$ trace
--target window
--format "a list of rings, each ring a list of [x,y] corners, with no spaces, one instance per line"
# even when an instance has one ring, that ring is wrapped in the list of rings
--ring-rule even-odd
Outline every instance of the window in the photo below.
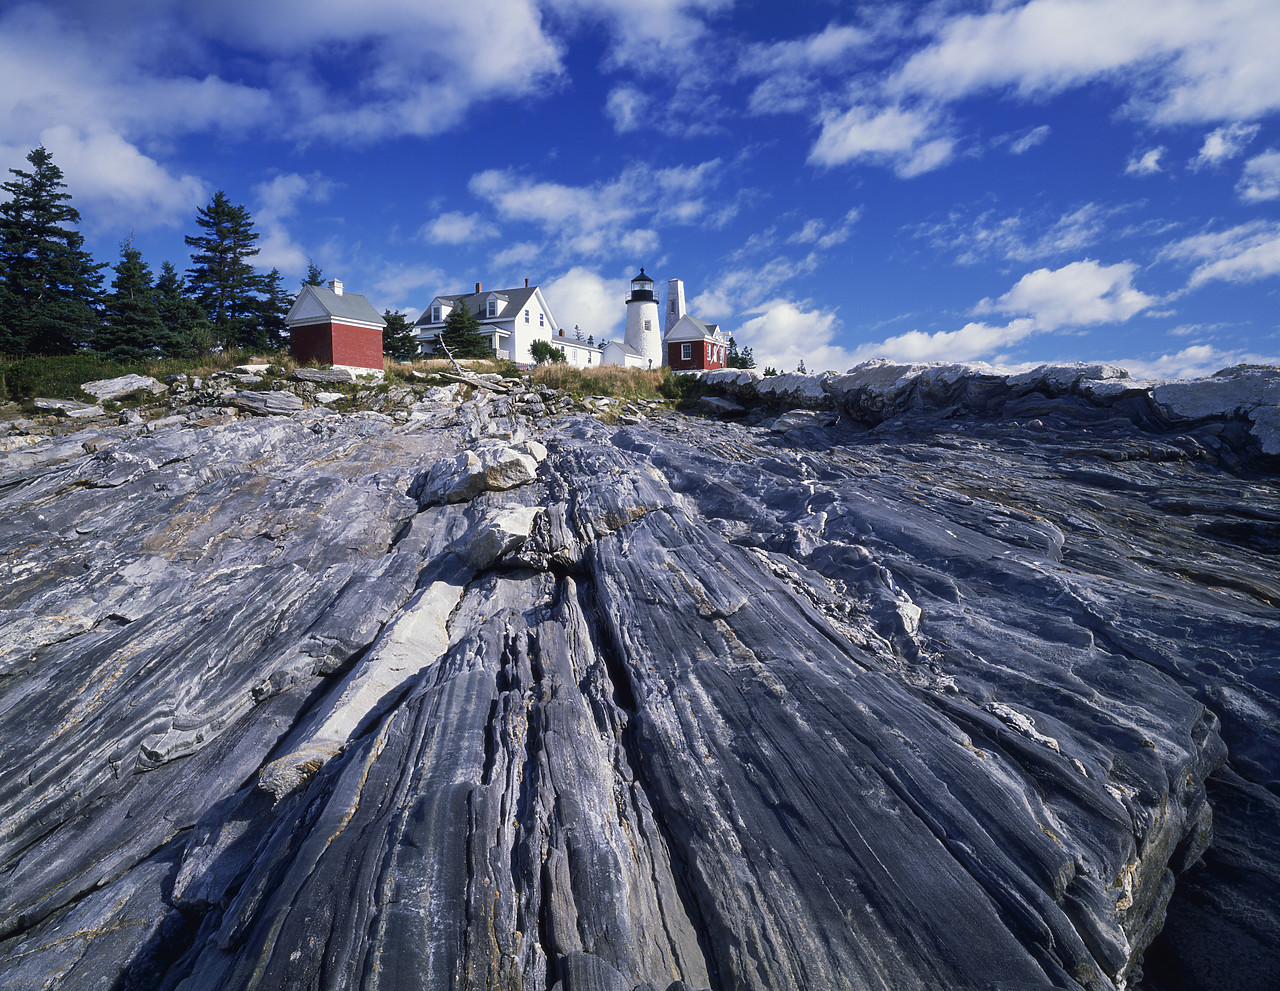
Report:
[[[708,361],[712,360],[713,352],[713,348],[711,344],[707,342],[706,347],[706,356]]]
[[[673,313],[677,311],[677,300],[672,298],[669,302],[669,310]]]
[[[496,316],[497,310],[497,302],[493,299],[489,299],[487,305],[487,317],[492,317]]]
[[[681,343],[681,360],[691,360],[691,343]]]
[[[545,324],[545,314],[540,312],[539,317],[539,326],[544,328]]]
[[[434,305],[431,310],[431,323],[437,323],[441,322],[441,309],[440,305]]]
[[[592,355],[589,351],[587,354],[587,364],[590,365],[592,364]]]
[[[524,322],[529,325],[530,322],[530,317],[529,310],[526,309],[524,312]]]
[[[644,322],[644,329],[647,333],[651,328],[651,320],[647,319]]]

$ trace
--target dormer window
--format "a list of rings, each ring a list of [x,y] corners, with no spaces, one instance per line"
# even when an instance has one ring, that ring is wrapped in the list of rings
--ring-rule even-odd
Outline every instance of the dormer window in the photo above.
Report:
[[[487,301],[487,317],[491,318],[497,315],[497,300],[492,298]]]
[[[431,323],[437,323],[441,322],[441,305],[436,304],[431,307]]]

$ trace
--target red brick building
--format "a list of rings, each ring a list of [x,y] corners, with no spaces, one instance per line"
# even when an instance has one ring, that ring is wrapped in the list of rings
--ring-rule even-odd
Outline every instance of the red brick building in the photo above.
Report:
[[[290,353],[296,362],[305,363],[312,360],[338,368],[348,368],[357,373],[383,370],[382,333],[386,323],[362,294],[344,293],[341,281],[332,280],[327,287],[304,285],[286,319],[290,335]]]
[[[717,324],[710,324],[685,313],[663,336],[666,362],[674,371],[686,371],[720,369],[726,367],[727,339]]]

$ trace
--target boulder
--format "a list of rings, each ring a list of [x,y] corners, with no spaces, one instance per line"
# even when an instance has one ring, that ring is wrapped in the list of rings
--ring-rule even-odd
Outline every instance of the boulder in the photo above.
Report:
[[[357,380],[355,374],[348,369],[342,368],[321,369],[307,368],[298,368],[293,373],[292,378],[299,381],[318,383],[353,383]]]
[[[132,374],[118,377],[87,382],[81,385],[82,390],[101,401],[118,398],[140,390],[153,394],[160,394],[168,391],[168,386],[152,377]]]
[[[530,454],[498,442],[484,444],[438,462],[416,482],[411,492],[423,507],[439,503],[467,502],[483,491],[501,491],[530,483],[537,477],[538,461]]]
[[[105,414],[103,407],[69,400],[42,398],[34,398],[33,403],[37,409],[51,412],[58,416],[73,418],[84,418],[97,416]]]
[[[226,400],[226,404],[247,411],[256,415],[288,415],[304,409],[303,400],[295,394],[285,391],[242,391],[235,393]]]

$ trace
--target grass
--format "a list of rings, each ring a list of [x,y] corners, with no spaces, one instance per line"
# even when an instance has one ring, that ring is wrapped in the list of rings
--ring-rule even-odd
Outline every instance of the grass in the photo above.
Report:
[[[588,396],[605,396],[628,400],[653,400],[661,402],[673,397],[665,395],[661,390],[665,381],[671,378],[669,373],[616,366],[600,366],[583,369],[560,363],[535,366],[530,375],[532,385],[550,387],[564,392],[576,399]]]
[[[130,362],[117,362],[89,352],[60,356],[32,356],[13,358],[0,355],[0,401],[20,401],[40,397],[92,402],[93,398],[79,388],[81,383],[131,374],[147,375],[163,381],[168,376],[180,373],[196,376],[206,376],[216,371],[228,370],[251,360],[274,365],[286,374],[297,366],[287,354],[256,353],[244,351],[230,351],[191,358],[169,358]]]

